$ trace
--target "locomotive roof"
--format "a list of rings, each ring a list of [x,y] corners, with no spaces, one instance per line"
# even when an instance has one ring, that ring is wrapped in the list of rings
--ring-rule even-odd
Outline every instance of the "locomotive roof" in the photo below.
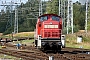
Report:
[[[56,14],[44,14],[38,17],[39,18],[43,16],[52,15],[60,17],[61,16],[59,16]]]

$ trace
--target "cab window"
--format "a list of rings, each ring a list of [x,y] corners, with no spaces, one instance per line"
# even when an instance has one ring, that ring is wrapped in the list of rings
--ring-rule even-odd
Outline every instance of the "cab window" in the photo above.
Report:
[[[52,16],[52,20],[59,21],[60,19],[60,17],[54,16]]]
[[[48,17],[46,16],[42,16],[41,18],[40,16],[40,21],[44,21],[48,19]]]

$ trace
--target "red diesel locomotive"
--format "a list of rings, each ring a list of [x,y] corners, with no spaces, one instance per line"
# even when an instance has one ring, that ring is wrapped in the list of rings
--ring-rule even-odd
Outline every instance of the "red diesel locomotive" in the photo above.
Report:
[[[58,51],[56,50],[60,51],[61,49],[61,47],[65,47],[65,42],[63,42],[64,38],[64,36],[62,36],[62,21],[61,17],[55,14],[45,14],[40,16],[39,15],[37,22],[35,32],[35,45],[36,47],[41,49],[44,50],[51,50]],[[61,40],[62,38],[62,42]]]

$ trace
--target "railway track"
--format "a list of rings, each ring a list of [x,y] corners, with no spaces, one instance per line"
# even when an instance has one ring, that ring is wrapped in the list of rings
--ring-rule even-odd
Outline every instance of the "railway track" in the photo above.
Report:
[[[7,38],[0,38],[0,42],[7,42],[5,43],[16,41],[26,40],[30,40],[35,38],[27,37],[19,37],[14,39],[12,38],[13,39]]]
[[[15,50],[11,50],[6,48],[4,49],[0,49],[0,53],[5,54],[12,56],[14,56],[19,58],[23,58],[25,60],[41,60],[39,59],[44,60],[48,60],[47,55],[44,54],[44,55],[41,53],[37,53],[34,51],[25,51]]]
[[[49,60],[50,55],[51,56],[54,57],[54,60],[90,60],[90,54],[87,54],[87,52],[90,52],[90,50],[85,49],[73,48],[68,48],[70,47],[63,48],[61,52],[59,53],[53,54],[55,53],[50,52],[46,53],[44,53],[36,48],[32,46],[23,46],[23,48],[24,49],[20,50],[15,49],[15,46],[10,44],[6,44],[7,46],[7,48],[1,49],[0,48],[0,53],[9,55],[14,56],[20,58],[22,58],[24,60]],[[9,47],[13,49],[11,51],[9,48]]]

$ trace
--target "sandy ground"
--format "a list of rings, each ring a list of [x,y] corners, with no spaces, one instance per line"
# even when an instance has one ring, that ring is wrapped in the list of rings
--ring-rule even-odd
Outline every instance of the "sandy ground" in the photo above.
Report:
[[[0,36],[4,35],[2,34],[4,33],[0,33]]]

